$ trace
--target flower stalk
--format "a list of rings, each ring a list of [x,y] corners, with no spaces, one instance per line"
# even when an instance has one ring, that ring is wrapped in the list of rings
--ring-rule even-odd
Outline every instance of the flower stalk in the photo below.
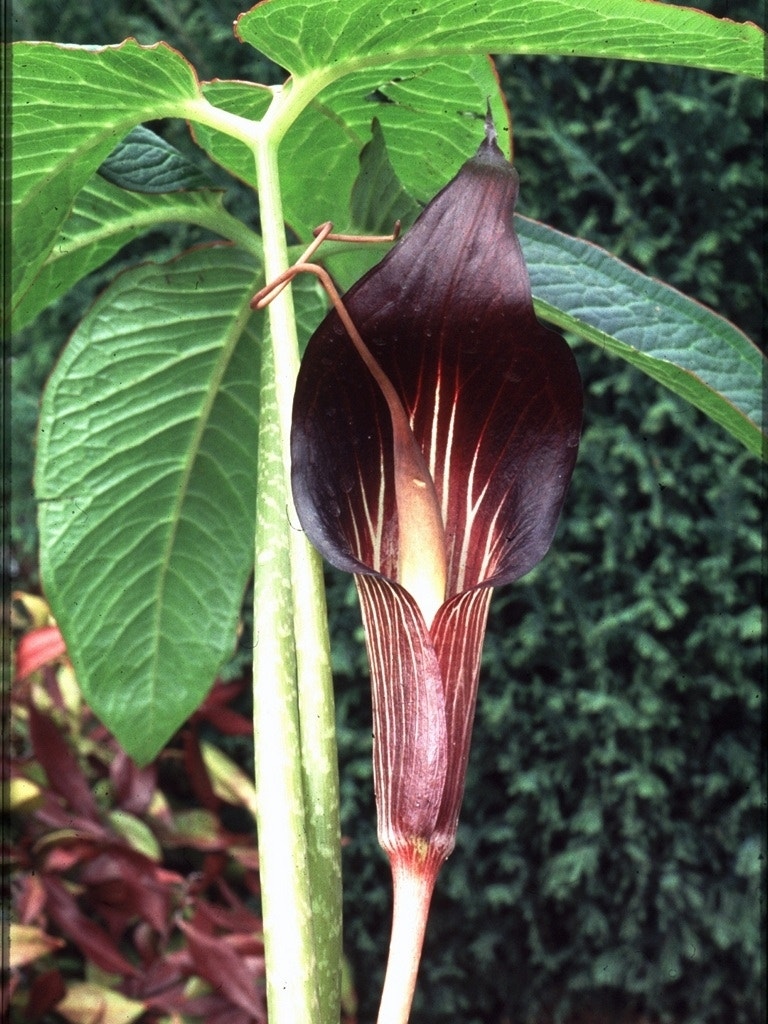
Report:
[[[431,896],[440,867],[453,849],[465,779],[483,641],[492,587],[519,579],[543,557],[551,543],[576,458],[582,415],[582,391],[575,359],[563,339],[538,323],[533,312],[530,283],[512,221],[519,177],[498,148],[491,119],[478,152],[428,205],[405,237],[339,301],[311,338],[297,380],[291,437],[292,487],[300,523],[316,547],[334,566],[355,573],[371,666],[374,732],[374,767],[379,839],[391,862],[394,888],[393,930],[379,1024],[405,1024],[409,1015]],[[303,265],[323,279],[321,267]]]
[[[258,820],[269,1012],[275,1021],[331,1021],[337,1019],[341,985],[341,886],[338,778],[333,694],[321,562],[294,523],[288,472],[291,407],[299,357],[293,308],[289,292],[270,305],[268,343],[263,354],[258,474],[257,541],[254,576],[254,708],[255,776],[260,812]],[[276,142],[268,139],[255,149],[266,277],[280,276],[288,262],[278,180]]]
[[[378,1013],[378,1024],[407,1024],[414,995],[431,900],[440,864],[434,862],[427,871],[423,864],[416,870],[411,869],[406,861],[398,860],[393,863],[392,875],[393,885],[393,920],[385,980]]]

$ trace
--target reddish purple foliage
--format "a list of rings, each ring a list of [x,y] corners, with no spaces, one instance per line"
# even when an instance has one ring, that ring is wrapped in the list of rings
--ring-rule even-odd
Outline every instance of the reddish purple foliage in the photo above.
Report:
[[[199,1016],[213,1024],[262,1024],[266,1019],[263,946],[258,908],[258,860],[253,831],[232,834],[221,822],[222,801],[215,793],[199,748],[198,730],[204,724],[232,735],[244,734],[248,722],[228,705],[242,691],[243,681],[215,686],[205,704],[152,764],[140,769],[85,707],[78,721],[70,719],[53,669],[40,674],[46,662],[42,655],[33,665],[30,652],[46,651],[58,665],[63,657],[52,627],[45,627],[45,636],[24,646],[25,684],[13,687],[14,716],[12,778],[37,782],[40,793],[16,809],[11,854],[16,867],[13,891],[14,920],[67,942],[65,949],[14,969],[5,993],[11,1020],[36,1020],[54,1008],[67,992],[68,984],[82,976],[76,964],[90,962],[112,975],[115,990],[145,1003],[147,1024],[171,1013]],[[199,833],[176,829],[176,814],[202,805],[208,813]],[[187,985],[196,977],[205,987],[190,997]]]

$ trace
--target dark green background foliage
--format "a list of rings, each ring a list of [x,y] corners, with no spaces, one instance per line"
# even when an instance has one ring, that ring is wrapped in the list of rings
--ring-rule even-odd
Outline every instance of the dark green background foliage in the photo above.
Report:
[[[586,421],[580,458],[554,547],[538,570],[494,599],[484,658],[473,747],[457,847],[439,880],[414,1014],[418,1023],[496,1024],[592,1006],[613,1015],[634,1005],[677,1024],[747,1024],[760,1019],[764,794],[761,784],[761,479],[758,464],[722,431],[649,380],[589,346],[576,347],[586,387]],[[714,307],[758,339],[762,321],[762,96],[760,84],[681,69],[590,61],[517,58],[499,62],[515,123],[516,161],[522,177],[521,212],[593,240]],[[360,993],[360,1024],[373,1020],[387,947],[390,906],[388,869],[376,843],[370,760],[370,702],[362,635],[353,584],[334,573],[329,589],[338,698],[345,856],[346,944]],[[47,1],[15,7],[17,36],[41,38],[54,23],[60,41],[113,42],[129,34],[169,40],[196,63],[204,76],[267,78],[245,47],[230,42],[229,25],[240,5],[223,0],[203,5],[183,0],[112,5],[83,3],[69,16]],[[14,419],[19,430],[18,483],[28,493],[31,435],[40,383],[89,292],[84,287],[25,331],[16,363]],[[738,20],[760,20],[762,4],[711,2],[698,6]],[[17,543],[30,544],[30,507],[20,503],[14,524]],[[183,241],[177,231],[152,240],[171,250]]]

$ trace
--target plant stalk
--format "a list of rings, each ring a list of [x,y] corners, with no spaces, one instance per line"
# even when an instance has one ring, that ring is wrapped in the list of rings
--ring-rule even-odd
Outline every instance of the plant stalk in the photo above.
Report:
[[[312,964],[315,987],[315,1009],[311,1011],[308,1000],[302,1013],[269,983],[270,959],[266,962],[271,1024],[294,1024],[298,1021],[337,1024],[340,1014],[341,972],[341,870],[338,777],[333,694],[322,566],[298,525],[290,492],[290,426],[294,386],[300,360],[290,288],[269,305],[270,349],[269,365],[274,391],[272,454],[275,460],[268,491],[288,555],[286,578],[290,584],[293,685],[289,696],[297,729],[291,745],[301,789],[292,796],[302,813],[293,823],[301,832],[306,856],[297,862],[292,884],[308,912],[302,944],[305,961]],[[279,187],[276,146],[266,131],[256,152],[266,280],[273,279],[286,269],[288,263]],[[272,970],[290,986],[291,966],[276,942],[271,944]],[[286,891],[277,889],[275,896],[282,906]],[[296,979],[302,976],[302,965],[292,968]],[[258,599],[255,604],[255,621],[260,614]],[[262,833],[260,824],[259,848],[262,859]],[[262,867],[262,891],[266,886]]]
[[[431,900],[440,865],[425,864],[395,854],[391,859],[394,898],[391,937],[384,984],[376,1024],[408,1024],[414,995]]]
[[[254,781],[256,792],[258,841],[265,950],[268,1014],[273,1024],[320,1020],[305,824],[306,818],[300,760],[300,745],[289,549],[281,497],[284,478],[276,420],[277,412],[271,350],[265,349],[262,360],[254,587]]]

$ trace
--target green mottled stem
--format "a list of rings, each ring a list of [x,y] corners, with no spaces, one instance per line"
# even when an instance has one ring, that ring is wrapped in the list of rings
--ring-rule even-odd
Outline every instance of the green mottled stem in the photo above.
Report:
[[[301,532],[291,534],[291,565],[294,582],[294,619],[299,688],[298,698],[309,867],[311,882],[310,892],[321,1015],[319,1021],[337,1024],[340,1012],[342,952],[342,892],[338,770],[334,703],[322,562]]]
[[[261,412],[257,512],[257,535],[254,592],[254,771],[258,812],[257,819],[265,946],[268,1010],[271,1021],[320,1020],[313,932],[300,746],[289,545],[285,523],[284,471],[279,446],[271,352],[265,351],[262,365]]]
[[[275,914],[265,924],[269,1015],[273,1024],[294,1024],[299,1021],[337,1024],[340,1014],[341,968],[341,886],[338,778],[334,710],[326,613],[321,563],[297,525],[290,490],[290,428],[293,391],[300,362],[290,289],[277,296],[268,309],[271,344],[263,390],[272,388],[274,400],[268,414],[263,403],[259,458],[259,501],[273,504],[275,535],[268,542],[280,550],[284,574],[283,585],[273,579],[273,585],[288,590],[291,648],[282,652],[291,670],[290,684],[282,665],[277,674],[285,676],[281,683],[255,675],[255,703],[263,699],[263,689],[275,686],[285,707],[261,719],[265,744],[284,744],[293,763],[286,771],[280,795],[272,794],[275,783],[273,765],[257,752],[257,772],[264,772],[262,790],[271,807],[259,820],[262,902],[274,906]],[[288,265],[278,180],[276,148],[265,125],[264,144],[257,148],[257,165],[266,280],[276,278]],[[269,852],[265,850],[266,828],[272,832],[271,814],[290,817],[290,828],[271,839]],[[270,552],[257,534],[257,576],[270,573]],[[256,589],[254,609],[255,624],[259,622],[270,592]],[[286,902],[290,906],[291,922],[276,919],[286,916]],[[280,800],[288,801],[294,810],[275,806]],[[265,852],[274,874],[265,871]],[[261,658],[257,645],[254,664]],[[269,672],[265,658],[261,670]],[[268,466],[262,479],[261,464]]]

